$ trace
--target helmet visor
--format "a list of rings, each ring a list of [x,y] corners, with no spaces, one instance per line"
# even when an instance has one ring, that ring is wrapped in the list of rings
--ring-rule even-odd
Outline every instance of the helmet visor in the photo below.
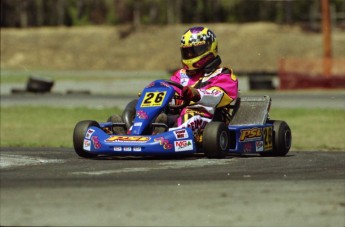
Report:
[[[199,56],[208,51],[209,49],[207,44],[203,44],[201,45],[186,47],[182,47],[180,48],[181,50],[182,59],[191,59]]]

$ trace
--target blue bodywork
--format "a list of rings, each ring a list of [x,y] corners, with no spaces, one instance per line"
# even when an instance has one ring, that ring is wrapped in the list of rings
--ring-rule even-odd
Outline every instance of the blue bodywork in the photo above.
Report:
[[[273,151],[273,125],[269,123],[264,125],[243,125],[239,126],[229,125],[230,134],[233,142],[235,141],[231,146],[228,153],[236,153],[240,154],[253,153],[258,153],[266,151]]]
[[[83,149],[87,152],[95,154],[114,155],[153,155],[192,154],[199,151],[195,141],[193,133],[190,128],[175,128],[157,135],[148,135],[145,133],[157,117],[169,104],[175,94],[175,89],[168,83],[164,80],[156,80],[144,88],[136,106],[136,114],[133,125],[129,130],[128,134],[122,135],[118,135],[107,132],[103,128],[111,128],[113,123],[109,122],[99,123],[100,127],[89,127],[85,135],[83,143]],[[264,124],[254,125],[229,125],[231,147],[230,145],[229,153],[245,154],[250,153],[258,153],[272,150],[273,124]]]
[[[188,128],[171,131],[156,135],[145,136],[137,135],[109,135],[99,128],[95,127],[90,127],[84,141],[84,149],[92,153],[114,155],[155,155],[184,154],[196,153],[196,146],[194,140],[192,131]]]

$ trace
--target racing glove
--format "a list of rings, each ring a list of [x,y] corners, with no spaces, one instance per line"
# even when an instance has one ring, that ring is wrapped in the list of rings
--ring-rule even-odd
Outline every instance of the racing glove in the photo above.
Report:
[[[183,86],[182,93],[183,97],[188,101],[198,102],[201,98],[201,97],[197,89],[194,88],[189,86],[185,86],[184,88]]]

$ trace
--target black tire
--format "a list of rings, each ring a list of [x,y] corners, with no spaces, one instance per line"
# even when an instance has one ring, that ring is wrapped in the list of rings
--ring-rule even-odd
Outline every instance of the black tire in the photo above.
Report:
[[[285,156],[289,151],[291,147],[292,139],[292,135],[291,130],[287,123],[284,121],[280,121],[276,120],[271,122],[273,122],[273,151],[260,153],[261,156]]]
[[[83,146],[85,135],[89,127],[93,126],[98,127],[100,127],[98,123],[96,121],[86,120],[84,121],[82,121],[78,122],[74,129],[73,136],[73,143],[75,151],[80,157],[87,158],[93,158],[97,157],[97,154],[93,154],[88,152],[83,149]]]
[[[53,87],[54,83],[55,82],[49,79],[40,78],[30,77],[27,83],[27,87],[26,88],[28,92],[43,93],[50,92],[52,87]]]
[[[114,115],[110,116],[107,120],[107,122],[118,123],[123,123],[122,118],[118,115]]]
[[[226,155],[230,147],[230,134],[228,128],[226,124],[222,122],[211,122],[206,125],[206,126],[203,133],[202,144],[203,150],[207,158],[224,158]]]
[[[135,118],[136,114],[136,105],[138,101],[138,99],[135,99],[128,103],[123,112],[122,115],[123,122],[126,124],[127,129],[128,129],[132,126],[134,118]]]
[[[126,134],[126,128],[125,128],[122,126],[113,126],[112,129],[113,133],[120,135],[122,135]],[[107,122],[118,123],[123,123],[122,117],[118,115],[114,115],[110,116],[107,120]]]

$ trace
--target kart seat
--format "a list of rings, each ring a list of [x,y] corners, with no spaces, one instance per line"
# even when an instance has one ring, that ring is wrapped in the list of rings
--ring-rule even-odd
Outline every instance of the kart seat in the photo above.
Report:
[[[269,110],[271,103],[271,98],[268,96],[262,96],[264,97],[259,96],[255,97],[251,97],[244,97],[238,98],[238,99],[233,107],[232,118],[231,116],[230,124],[233,125],[261,125],[265,124],[268,117]]]

